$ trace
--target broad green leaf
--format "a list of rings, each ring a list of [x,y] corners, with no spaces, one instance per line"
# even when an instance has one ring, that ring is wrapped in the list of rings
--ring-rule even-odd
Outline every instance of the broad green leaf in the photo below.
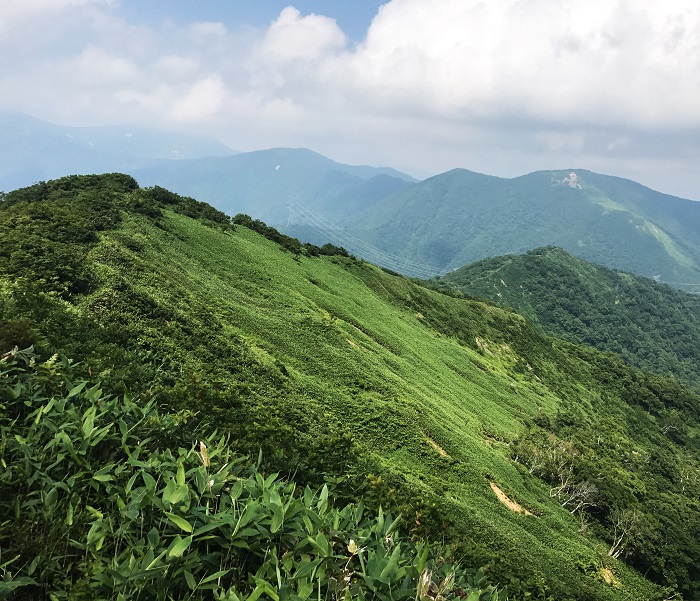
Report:
[[[271,533],[276,533],[280,528],[284,520],[284,508],[280,506],[277,506],[274,511],[271,519],[270,530]]]
[[[155,557],[154,553],[153,548],[148,548],[140,564],[141,570],[146,570],[148,565],[152,565]]]
[[[92,523],[91,527],[87,534],[86,541],[88,545],[94,545],[95,549],[99,551],[102,547],[106,534],[103,522],[99,520]]]
[[[239,519],[234,530],[234,535],[240,529],[244,527],[253,520],[254,520],[259,509],[259,504],[256,500],[248,504]]]
[[[166,554],[168,550],[163,550],[159,555],[155,557],[151,563],[146,566],[145,570],[147,571],[156,568]],[[164,566],[162,567],[166,567],[168,566]]]
[[[168,550],[168,557],[181,557],[190,545],[192,541],[192,536],[182,538],[178,535],[170,546]]]
[[[317,506],[319,513],[324,514],[328,506],[328,497],[329,491],[327,485],[324,484],[318,501]]]
[[[378,515],[375,526],[374,530],[378,535],[383,535],[384,522],[385,520],[383,511],[381,505],[378,511]]]
[[[322,532],[319,532],[316,537],[315,542],[316,546],[320,549],[322,553],[327,557],[330,553],[330,546],[326,537]]]
[[[306,561],[303,560],[297,568],[294,574],[294,579],[301,579],[307,577],[307,576],[313,579],[313,575],[316,569],[322,560],[319,557],[311,561],[306,560]]]
[[[155,490],[156,486],[156,481],[147,471],[143,471],[141,475],[147,490],[151,491]]]
[[[185,470],[182,461],[178,462],[178,467],[176,477],[176,482],[178,486],[183,486],[185,483]]]
[[[175,492],[177,487],[175,480],[170,479],[163,490],[162,495],[162,502],[168,504],[173,504],[171,499]]]
[[[154,527],[155,528],[151,528],[147,534],[147,539],[149,544],[154,548],[158,546],[160,539],[160,535],[158,529]]]
[[[385,578],[392,575],[395,571],[400,557],[401,545],[400,543],[397,543],[394,548],[389,561],[380,574],[380,579]]]
[[[190,590],[194,590],[197,588],[197,584],[193,576],[189,571],[185,570],[184,573],[185,579]]]
[[[94,422],[96,411],[96,407],[92,405],[85,413],[83,417],[82,431],[84,438],[89,438],[94,430]]]
[[[186,520],[180,516],[170,513],[166,512],[167,517],[171,521],[176,525],[182,530],[188,533],[192,533],[193,529],[192,525]]]
[[[71,389],[66,397],[68,399],[69,399],[75,396],[81,392],[85,387],[87,383],[88,382],[84,381],[79,384],[75,386]]]
[[[202,586],[203,585],[218,579],[224,576],[229,573],[232,569],[226,569],[228,570],[224,570],[218,571],[208,576],[201,581]]]
[[[38,585],[38,584],[34,579],[25,577],[15,578],[17,579],[7,580],[0,580],[0,593],[9,593],[23,586]]]
[[[227,514],[226,515],[219,517],[215,520],[198,528],[192,535],[196,537],[200,535],[223,526],[230,525],[233,523],[233,517]]]
[[[423,572],[427,561],[429,550],[429,545],[427,542],[423,544],[423,548],[421,553],[419,559],[417,566],[417,570],[419,574]]]
[[[57,498],[57,488],[53,487],[48,493],[45,498],[44,503],[46,509],[51,510],[55,506]]]
[[[177,504],[188,499],[189,499],[189,487],[185,484],[177,486],[173,493],[170,495],[169,502],[172,504]]]
[[[110,473],[115,464],[109,464],[93,474],[92,478],[98,481],[103,482],[113,480],[114,478]]]
[[[384,537],[391,533],[395,531],[395,530],[398,526],[400,522],[402,517],[400,513],[397,518],[393,520],[384,533]]]
[[[274,601],[279,601],[279,596],[274,589],[269,583],[265,581],[261,581],[257,580],[258,583],[252,594],[245,601],[255,601],[263,594],[267,595]]]
[[[308,599],[314,591],[314,587],[313,582],[307,582],[300,585],[297,591],[297,595],[303,600]]]
[[[129,494],[132,489],[136,479],[138,475],[137,473],[134,473],[129,479],[124,489],[126,494]]]

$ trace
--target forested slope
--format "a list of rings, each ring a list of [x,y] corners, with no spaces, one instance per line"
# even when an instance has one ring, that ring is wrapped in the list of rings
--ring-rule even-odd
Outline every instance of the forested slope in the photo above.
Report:
[[[403,537],[433,541],[434,587],[446,586],[440,557],[458,558],[464,570],[447,598],[466,598],[469,576],[483,566],[491,583],[507,589],[508,599],[664,599],[678,590],[697,600],[700,560],[698,398],[671,381],[634,371],[617,358],[543,336],[521,316],[483,302],[450,297],[347,256],[339,248],[305,246],[243,215],[231,220],[211,207],[157,188],[141,189],[126,175],[68,177],[10,193],[0,203],[0,315],[2,459],[8,467],[0,477],[0,543],[5,591],[17,582],[16,598],[33,598],[55,591],[78,596],[113,595],[139,585],[164,598],[200,597],[234,591],[239,598],[267,594],[262,578],[280,599],[337,595],[347,577],[348,595],[360,599],[362,585],[376,598],[416,597],[422,548],[402,547],[403,576],[398,577],[399,556],[375,581],[363,574],[358,548],[393,557],[394,536],[374,522],[360,526],[349,519],[305,525],[281,515],[271,494],[259,501],[271,509],[247,530],[260,561],[228,559],[215,570],[221,541],[208,534],[208,471],[199,440],[225,455],[259,457],[258,477],[242,469],[233,474],[254,501],[273,473],[291,483],[280,499],[298,489],[308,511],[326,511],[312,491],[325,485],[340,512],[363,501],[375,517],[380,507],[402,517],[396,526]],[[127,492],[137,485],[156,499],[133,507]],[[142,461],[154,480],[123,478]],[[62,421],[55,411],[77,397],[74,415]],[[151,519],[155,533],[131,530],[134,519]],[[68,444],[55,464],[38,451]],[[124,489],[125,506],[114,500],[110,478]],[[298,548],[303,532],[313,534],[316,547]],[[143,418],[112,413],[116,396],[118,412],[155,411]],[[280,538],[273,552],[267,536],[274,530],[295,540]],[[97,432],[112,444],[92,446],[89,439]],[[66,487],[84,483],[84,496],[68,494]],[[33,347],[38,357],[11,351],[14,346]],[[438,589],[426,585],[423,598],[438,598]],[[302,589],[311,573],[325,577]],[[192,571],[202,553],[208,567]]]
[[[346,228],[384,251],[446,271],[493,256],[525,252],[536,247],[556,245],[583,259],[677,285],[700,283],[700,204],[654,191],[634,182],[581,170],[541,171],[510,179],[497,178],[456,168],[396,192],[357,215],[354,222],[342,222]]]
[[[649,279],[610,269],[581,260],[556,247],[534,249],[524,254],[490,258],[460,268],[442,278],[438,283],[453,286],[471,295],[490,299],[499,305],[512,307],[553,336],[590,345],[600,350],[614,352],[641,369],[673,376],[700,392],[700,296],[677,290]]]

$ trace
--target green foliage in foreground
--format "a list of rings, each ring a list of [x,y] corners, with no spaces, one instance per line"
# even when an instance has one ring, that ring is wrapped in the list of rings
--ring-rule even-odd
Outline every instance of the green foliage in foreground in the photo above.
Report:
[[[646,371],[671,375],[700,392],[700,296],[680,291],[646,278],[612,270],[577,258],[556,247],[534,249],[524,254],[490,258],[463,267],[437,280],[438,284],[455,287],[468,294],[489,299],[500,305],[513,307],[552,336],[590,345],[600,350],[614,352],[631,364]]]
[[[263,448],[260,471],[317,491],[327,484],[337,506],[356,505],[361,496],[374,515],[380,506],[402,517],[400,528],[413,538],[440,541],[473,572],[479,566],[514,599],[605,601],[668,599],[677,590],[696,600],[694,565],[700,565],[699,551],[689,535],[659,539],[658,559],[644,577],[645,555],[615,551],[617,512],[624,518],[641,509],[664,524],[678,518],[681,527],[668,533],[693,533],[700,512],[690,483],[698,458],[698,397],[667,380],[635,372],[617,358],[546,337],[517,314],[483,302],[449,297],[346,256],[314,256],[306,251],[290,252],[272,231],[263,237],[247,226],[191,217],[145,190],[135,189],[114,195],[119,222],[80,245],[80,265],[92,283],[85,292],[54,288],[0,259],[0,317],[3,345],[34,343],[44,357],[58,351],[79,361],[111,397],[130,395],[141,405],[155,401],[164,416],[187,418],[185,438],[160,436],[154,450],[170,449],[175,463],[197,442],[215,430],[226,434],[230,450],[253,457]],[[572,465],[575,491],[594,477],[601,495],[580,509],[556,490],[555,471],[536,469],[521,451],[540,439],[535,425],[587,460]],[[64,200],[69,216],[83,212],[114,175],[72,182],[82,192]],[[515,513],[498,500],[493,484],[533,515]],[[41,223],[28,220],[25,231],[50,240]],[[48,208],[54,229],[60,229],[66,216]],[[0,222],[20,210],[0,202]],[[201,467],[191,453],[184,471]],[[15,519],[5,506],[1,522]],[[577,441],[578,431],[594,440]],[[108,456],[97,470],[116,460]],[[186,540],[188,532],[171,532]],[[38,201],[52,206],[56,198]],[[640,457],[656,466],[651,471]]]
[[[498,595],[479,574],[471,578],[458,566],[446,562],[430,545],[402,539],[396,529],[399,521],[379,510],[378,516],[367,516],[362,502],[335,509],[327,486],[316,492],[279,479],[276,474],[265,475],[233,453],[225,440],[192,443],[184,417],[158,413],[154,402],[140,403],[126,396],[114,397],[104,394],[99,381],[84,379],[84,368],[54,356],[44,361],[30,350],[10,352],[0,358],[0,515],[13,518],[0,524],[0,594],[14,593],[14,599],[93,599],[114,598],[255,600],[262,596],[276,601],[312,599],[467,599],[471,601],[497,601]]]

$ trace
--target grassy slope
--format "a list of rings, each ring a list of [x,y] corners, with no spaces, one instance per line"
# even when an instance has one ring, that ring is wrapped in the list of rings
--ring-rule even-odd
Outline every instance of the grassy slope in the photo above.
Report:
[[[496,347],[495,355],[480,353],[428,326],[429,319],[443,320],[449,311],[468,321],[485,338],[502,336],[496,328],[528,329],[520,317],[480,303],[468,303],[428,291],[371,267],[337,259],[297,258],[242,227],[232,235],[223,235],[183,216],[169,215],[167,230],[156,229],[138,219],[129,219],[121,232],[107,233],[92,255],[110,272],[112,244],[126,236],[144,244],[128,261],[145,269],[131,269],[127,275],[130,284],[176,317],[179,312],[205,318],[220,338],[242,340],[246,355],[267,366],[281,363],[290,377],[269,401],[281,415],[296,415],[311,406],[318,420],[351,432],[364,448],[377,454],[387,469],[403,474],[416,490],[427,488],[442,498],[443,511],[450,515],[459,533],[508,558],[526,555],[532,570],[566,582],[578,564],[600,563],[601,547],[577,534],[578,521],[550,501],[546,485],[525,476],[508,457],[507,446],[495,441],[512,439],[522,428],[522,420],[541,409],[553,413],[561,401],[532,376],[520,377],[507,368],[517,360],[513,352]],[[489,486],[489,477],[540,517],[525,517],[512,513],[498,501]],[[594,574],[590,585],[601,598],[623,598]],[[98,291],[83,302],[85,311],[93,310],[105,293]],[[617,565],[632,592],[639,581]],[[443,458],[427,441],[429,437],[449,455]],[[579,387],[583,399],[596,395]],[[423,308],[423,317],[416,314],[413,305]],[[163,335],[169,326],[162,320]]]
[[[174,409],[195,408],[203,419],[265,447],[267,453],[310,452],[314,461],[326,460],[329,473],[338,475],[355,460],[336,452],[333,435],[350,431],[360,452],[359,462],[383,477],[386,487],[372,479],[373,492],[389,503],[396,486],[423,515],[407,516],[407,522],[419,521],[434,534],[441,529],[468,562],[491,564],[491,573],[503,585],[513,578],[512,591],[530,591],[534,598],[623,599],[655,598],[660,593],[640,576],[606,555],[608,544],[578,532],[580,522],[550,498],[550,487],[511,460],[509,443],[525,429],[534,415],[581,414],[588,423],[607,419],[609,431],[622,432],[629,447],[640,449],[671,444],[660,436],[651,441],[634,433],[654,431],[656,419],[640,408],[622,403],[613,386],[600,382],[594,364],[602,359],[541,336],[520,316],[485,303],[452,298],[348,258],[296,256],[243,227],[227,233],[169,211],[158,223],[135,213],[125,213],[118,229],[103,231],[86,260],[98,274],[99,285],[86,296],[73,296],[73,303],[51,301],[61,315],[55,322],[37,320],[41,334],[88,364],[106,380],[152,391]],[[488,483],[495,481],[509,496],[537,515],[516,515],[499,502]],[[12,295],[13,285],[5,280],[3,296],[8,306],[25,302]],[[617,577],[613,587],[604,582],[602,566],[610,566]]]
[[[442,281],[455,285],[468,294],[490,299],[500,305],[512,307],[542,327],[548,334],[569,340],[586,343],[601,350],[616,352],[631,364],[645,370],[674,376],[687,385],[700,389],[700,374],[698,370],[700,342],[700,297],[679,291],[645,278],[611,270],[579,259],[558,248],[549,247],[534,250],[525,254],[491,258],[461,268],[445,276]]]

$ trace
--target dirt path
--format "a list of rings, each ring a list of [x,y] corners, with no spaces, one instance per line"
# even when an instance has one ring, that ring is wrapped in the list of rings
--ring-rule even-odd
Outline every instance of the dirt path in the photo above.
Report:
[[[534,515],[523,507],[509,498],[494,482],[490,482],[490,486],[500,501],[507,507],[512,511],[525,515]]]

